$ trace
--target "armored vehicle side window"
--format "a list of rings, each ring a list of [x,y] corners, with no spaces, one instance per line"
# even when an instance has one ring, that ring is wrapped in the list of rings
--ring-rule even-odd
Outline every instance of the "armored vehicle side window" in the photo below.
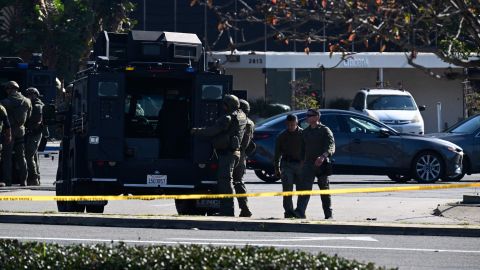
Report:
[[[205,100],[218,100],[222,99],[223,90],[223,86],[221,85],[203,85],[202,88],[202,99]]]
[[[159,44],[143,44],[142,47],[142,54],[145,56],[156,56],[160,55],[161,50]]]
[[[116,82],[99,82],[98,85],[98,94],[99,96],[110,97],[114,97],[118,96],[118,83]]]

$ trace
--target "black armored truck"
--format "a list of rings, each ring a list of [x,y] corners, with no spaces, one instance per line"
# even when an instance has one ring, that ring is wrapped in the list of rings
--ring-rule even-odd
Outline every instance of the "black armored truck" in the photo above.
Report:
[[[95,60],[89,68],[78,73],[70,88],[70,97],[62,118],[63,132],[56,183],[56,195],[120,195],[193,194],[216,193],[216,172],[218,165],[210,141],[190,135],[191,127],[210,126],[222,112],[222,96],[231,92],[232,77],[212,71],[205,71],[202,44],[196,34],[154,31],[132,31],[126,34],[102,32],[97,39],[93,54]],[[175,200],[178,214],[211,214],[217,212],[218,200]],[[86,212],[102,213],[108,201],[57,201],[58,210],[62,212]]]
[[[0,85],[2,85],[8,81],[16,81],[19,85],[22,91],[29,87],[33,87],[37,88],[42,96],[42,101],[46,104],[51,104],[55,101],[56,95],[56,73],[54,70],[50,69],[42,63],[42,55],[39,53],[34,53],[28,63],[19,57],[4,56],[0,56]],[[3,99],[6,95],[5,91],[0,91],[0,99]]]

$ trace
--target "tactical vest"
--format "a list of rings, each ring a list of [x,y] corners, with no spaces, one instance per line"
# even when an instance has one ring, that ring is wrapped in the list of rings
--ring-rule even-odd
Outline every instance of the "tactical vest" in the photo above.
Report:
[[[228,132],[230,144],[230,148],[235,151],[240,149],[244,135],[246,126],[247,124],[247,118],[245,114],[240,110],[237,110],[230,114],[231,118],[231,123],[229,127]]]
[[[252,139],[253,135],[254,124],[247,116],[247,122],[245,128],[244,136],[243,137],[240,149],[241,151],[245,151],[245,150],[250,143]]]
[[[6,98],[4,101],[2,101],[7,111],[10,123],[12,129],[12,133],[13,137],[17,137],[24,136],[25,132],[25,128],[24,125],[31,111],[31,105],[30,101],[19,93],[15,93]]]

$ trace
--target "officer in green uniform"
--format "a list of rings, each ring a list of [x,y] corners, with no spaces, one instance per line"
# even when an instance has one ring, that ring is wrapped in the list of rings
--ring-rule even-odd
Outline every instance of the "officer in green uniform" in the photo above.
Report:
[[[40,185],[40,173],[38,167],[37,153],[42,137],[44,129],[43,120],[43,109],[44,105],[40,99],[41,95],[37,89],[33,87],[29,87],[31,88],[26,89],[25,94],[28,99],[30,99],[32,106],[32,112],[30,117],[27,121],[25,125],[26,129],[25,142],[25,156],[27,164],[28,172],[27,185]]]
[[[293,191],[293,187],[298,184],[301,179],[301,164],[302,158],[301,154],[302,136],[303,129],[298,126],[298,118],[293,114],[288,114],[286,120],[286,129],[280,133],[276,140],[274,162],[275,173],[277,177],[281,177],[282,183],[282,189],[284,192],[289,191]],[[294,212],[292,196],[283,196],[284,218],[292,218],[296,217]]]
[[[7,186],[12,184],[12,172],[13,168],[12,163],[12,154],[14,157],[14,162],[15,166],[18,170],[18,175],[20,186],[26,186],[27,176],[27,166],[25,156],[25,148],[24,144],[25,126],[26,121],[30,116],[32,108],[30,100],[23,96],[19,91],[19,85],[14,81],[10,81],[6,83],[4,88],[7,94],[6,98],[0,101],[7,111],[8,117],[11,125],[12,133],[12,140],[9,144],[5,144],[2,154],[3,158],[3,169],[4,179]]]
[[[238,164],[240,156],[240,148],[247,121],[247,117],[240,109],[240,103],[238,98],[233,95],[225,95],[223,102],[223,108],[226,114],[219,117],[213,126],[200,128],[192,128],[191,133],[195,135],[203,136],[212,138],[212,144],[218,156],[219,167],[217,172],[218,178],[218,192],[222,194],[233,194],[233,189],[232,185],[233,177],[233,171]],[[227,216],[234,216],[234,205],[232,199],[222,199],[220,205],[220,215]]]
[[[247,191],[243,181],[243,177],[245,173],[246,169],[246,152],[247,146],[251,143],[253,136],[254,129],[255,125],[253,121],[247,117],[247,120],[244,134],[240,148],[240,158],[238,164],[235,168],[233,172],[233,183],[236,194],[243,194],[247,193]],[[252,214],[248,206],[248,202],[247,197],[237,197],[238,203],[241,210],[239,217],[251,217]],[[250,111],[250,105],[246,100],[240,99],[240,108],[247,116]]]
[[[0,135],[0,160],[1,162],[1,158],[2,148],[3,144],[9,144],[11,140],[11,129],[6,110],[1,104],[0,107],[0,133],[1,135],[3,130],[3,136]],[[0,187],[3,187],[7,186],[5,182],[0,181]],[[0,178],[1,181],[3,179],[1,178]]]
[[[313,109],[309,109],[307,112],[307,121],[309,125],[303,132],[303,137],[301,150],[303,159],[302,178],[300,182],[297,186],[297,190],[312,190],[312,188],[315,177],[317,177],[320,190],[329,190],[329,184],[327,166],[329,159],[335,152],[335,144],[333,134],[329,128],[319,122],[320,118],[320,111]],[[298,218],[306,218],[305,213],[310,196],[306,195],[304,196],[299,196],[295,213]],[[331,195],[321,195],[322,205],[326,220],[332,218],[331,199]]]

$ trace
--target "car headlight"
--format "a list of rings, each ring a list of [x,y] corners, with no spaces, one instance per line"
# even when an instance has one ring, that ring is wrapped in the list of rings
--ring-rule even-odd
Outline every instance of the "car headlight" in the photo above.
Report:
[[[411,123],[416,123],[420,122],[420,115],[419,114],[415,114],[414,118],[411,120]]]
[[[459,153],[463,152],[462,151],[461,149],[453,147],[454,146],[448,146],[447,149],[452,152]]]

